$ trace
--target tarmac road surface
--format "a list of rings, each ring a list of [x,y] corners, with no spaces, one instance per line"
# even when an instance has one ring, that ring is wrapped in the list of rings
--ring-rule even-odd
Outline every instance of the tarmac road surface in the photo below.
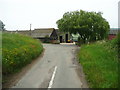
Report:
[[[76,70],[78,66],[75,63],[75,51],[77,48],[78,47],[73,44],[43,44],[45,51],[43,56],[23,77],[19,80],[17,84],[11,88],[81,88],[82,83],[81,82],[79,75],[78,75]]]

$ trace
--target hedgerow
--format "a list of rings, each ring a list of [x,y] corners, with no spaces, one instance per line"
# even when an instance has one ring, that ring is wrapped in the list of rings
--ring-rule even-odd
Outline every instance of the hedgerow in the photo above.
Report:
[[[119,52],[117,52],[119,47],[119,42],[118,37],[110,41],[98,41],[98,42],[86,45],[82,45],[78,55],[79,59],[79,62],[82,64],[84,72],[90,88],[118,88],[118,74],[119,76],[118,72],[119,68],[118,67],[118,58]]]
[[[31,63],[31,61],[41,54],[42,50],[43,52],[43,47],[41,43],[40,42],[40,41],[33,39],[31,37],[18,34],[4,33],[2,35],[2,71],[3,75],[11,74],[17,72],[23,67],[27,64]]]

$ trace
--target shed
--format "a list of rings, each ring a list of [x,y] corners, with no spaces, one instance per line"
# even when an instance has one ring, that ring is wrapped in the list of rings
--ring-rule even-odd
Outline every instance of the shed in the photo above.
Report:
[[[35,29],[31,32],[31,36],[34,38],[41,39],[39,40],[44,41],[46,38],[50,40],[58,40],[58,35],[55,29],[53,28],[37,28],[39,29]]]
[[[116,36],[118,33],[118,29],[116,28],[112,28],[114,29],[110,29],[108,39],[111,40],[116,37]]]

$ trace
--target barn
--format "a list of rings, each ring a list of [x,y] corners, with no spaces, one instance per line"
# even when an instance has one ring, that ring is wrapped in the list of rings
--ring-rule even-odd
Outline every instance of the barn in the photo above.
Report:
[[[34,38],[39,39],[43,42],[57,42],[58,40],[58,35],[57,31],[53,28],[36,28],[38,29],[33,29],[35,30],[31,31],[31,36]]]
[[[116,37],[116,36],[118,33],[118,28],[111,28],[109,32],[109,34],[108,39],[111,40]]]
[[[39,39],[43,42],[58,43],[68,43],[69,39],[70,41],[71,35],[67,32],[62,32],[58,30],[60,29],[48,28],[37,28],[33,30],[21,30],[11,31],[9,30],[5,32],[13,33],[17,33],[25,35],[30,36],[36,39]]]

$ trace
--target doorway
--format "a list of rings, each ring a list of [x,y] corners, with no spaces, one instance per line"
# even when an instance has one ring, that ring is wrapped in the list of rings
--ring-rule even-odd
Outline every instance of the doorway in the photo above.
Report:
[[[65,38],[66,43],[68,43],[68,33],[67,35],[66,33]]]
[[[62,43],[63,38],[64,37],[60,36],[60,43]]]

